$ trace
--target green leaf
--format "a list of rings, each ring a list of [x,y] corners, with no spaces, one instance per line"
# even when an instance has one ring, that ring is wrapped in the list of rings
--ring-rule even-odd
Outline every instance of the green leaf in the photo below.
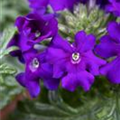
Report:
[[[19,48],[15,46],[13,46],[11,47],[6,49],[2,52],[0,52],[0,58],[1,60],[4,56],[9,54],[10,52],[18,50]]]
[[[4,30],[3,35],[0,40],[0,59],[1,59],[6,55],[7,55],[11,52],[17,50],[18,48],[14,46],[9,48],[7,48],[8,44],[13,37],[17,31],[18,30],[14,27],[9,27],[11,28],[5,29],[5,32]]]
[[[17,65],[16,63],[16,59],[10,56],[9,53],[13,51],[18,50],[18,47],[14,46],[7,48],[8,44],[13,37],[17,31],[18,30],[14,27],[10,27],[10,28],[5,29],[5,31],[4,31],[2,36],[0,40],[0,83],[1,87],[0,92],[0,109],[4,108],[4,107],[12,101],[15,97],[17,95],[21,93],[22,93],[23,89],[22,88],[17,82],[15,79],[15,76],[17,72],[23,70],[23,67],[21,67],[20,63],[17,62]]]
[[[117,21],[118,22],[120,22],[120,18],[118,16]]]
[[[3,79],[4,80],[0,80],[0,111],[2,109],[12,101],[16,96],[17,95],[23,92],[23,90],[21,86],[19,85],[18,85],[17,81],[16,81],[14,76],[6,74],[2,74],[2,75],[0,73],[0,79],[2,76]]]
[[[19,66],[14,66],[11,64],[10,63],[10,56],[9,59],[9,64],[7,61],[5,56],[3,61],[0,61],[0,109],[4,108],[4,107],[10,103],[15,97],[17,95],[23,92],[23,90],[21,86],[19,85],[15,79],[15,75],[20,68],[19,67]],[[14,59],[13,62],[15,65]],[[19,68],[18,70],[17,67]]]
[[[7,63],[6,57],[3,58],[5,59],[1,61],[0,68],[0,92],[1,90],[0,99],[0,104],[1,102],[0,107],[0,109],[2,109],[12,101],[16,96],[17,95],[23,92],[23,88],[19,85],[15,79],[15,76],[18,71],[19,71],[20,67],[18,66],[14,66],[15,64],[15,60],[12,60],[12,61],[14,65],[13,65],[8,62]],[[10,56],[9,59],[10,61]]]
[[[17,72],[16,69],[9,65],[10,64],[2,63],[4,64],[0,64],[0,74],[4,74],[13,75]]]
[[[3,35],[0,40],[1,43],[0,46],[2,52],[6,49],[8,44],[14,35],[16,33],[17,29],[16,27],[12,27],[5,29],[5,31],[3,33]]]
[[[76,5],[72,14],[69,10],[63,11],[61,13],[62,16],[59,19],[59,31],[62,35],[63,36],[66,38],[67,38],[71,41],[73,40],[74,36],[78,31],[83,30],[87,32],[89,34],[93,33],[92,34],[96,35],[97,39],[99,39],[102,35],[106,34],[106,26],[108,22],[106,21],[108,21],[110,16],[108,15],[107,17],[106,14],[102,11],[104,10],[100,10],[98,6],[95,6],[94,9],[88,10],[88,6],[86,6],[82,4],[81,4],[77,6]]]
[[[4,108],[7,105],[19,94],[21,94],[23,91],[23,89],[18,83],[15,79],[16,73],[18,73],[24,70],[24,66],[18,62],[18,60],[8,55],[6,57],[5,55],[2,59],[2,61],[0,61],[0,109]]]

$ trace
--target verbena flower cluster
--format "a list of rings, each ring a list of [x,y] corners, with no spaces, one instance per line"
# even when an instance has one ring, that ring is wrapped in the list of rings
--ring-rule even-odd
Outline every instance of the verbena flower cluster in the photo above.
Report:
[[[92,34],[88,34],[83,30],[76,33],[72,42],[65,38],[59,34],[58,20],[60,16],[60,12],[66,10],[73,11],[74,7],[80,3],[84,4],[88,4],[89,0],[29,0],[31,11],[28,15],[24,16],[20,16],[16,19],[15,26],[17,26],[18,32],[9,43],[8,47],[16,46],[20,49],[10,53],[13,57],[18,57],[19,61],[25,65],[25,71],[21,73],[16,76],[17,81],[28,90],[31,96],[34,97],[38,96],[40,92],[40,81],[42,80],[46,88],[50,90],[56,90],[60,86],[70,91],[75,91],[76,88],[80,86],[85,90],[83,91],[89,91],[92,84],[94,83],[95,77],[101,75],[106,76],[109,81],[116,84],[120,84],[120,24],[115,21],[110,22],[107,27],[107,33],[100,38],[99,43],[96,40],[96,36]],[[96,4],[101,7],[99,8],[104,10],[106,14],[114,15],[115,19],[120,16],[120,0],[97,0]],[[45,47],[41,46],[43,43],[47,45]],[[52,12],[48,12],[48,9],[52,9]],[[49,41],[46,44],[46,40]]]

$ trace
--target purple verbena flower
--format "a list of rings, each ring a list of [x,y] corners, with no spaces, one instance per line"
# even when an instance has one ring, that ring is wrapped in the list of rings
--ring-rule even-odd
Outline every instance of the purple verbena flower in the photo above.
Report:
[[[104,58],[109,59],[111,58],[111,62],[109,62],[104,66],[100,69],[100,73],[108,78],[109,81],[113,83],[119,84],[120,82],[120,23],[112,22],[110,22],[107,28],[108,34],[108,35],[103,36],[100,41],[100,43],[96,46],[95,51],[98,55]]]
[[[116,16],[120,16],[120,0],[109,0],[110,4],[109,3],[106,7],[106,11],[111,12]]]
[[[23,34],[27,39],[28,37],[28,41],[26,42],[33,43],[38,43],[43,40],[54,36],[54,34],[55,36],[58,30],[58,23],[53,14],[42,15],[35,13],[31,13],[26,16],[24,17],[19,17],[16,19],[16,23],[15,23],[18,29],[20,34]]]
[[[59,84],[59,80],[57,79],[52,78],[52,66],[45,62],[45,55],[44,51],[43,53],[37,53],[37,51],[35,50],[30,50],[26,52],[23,55],[23,56],[25,60],[25,72],[23,73],[18,74],[16,77],[17,81],[28,90],[31,96],[34,97],[38,96],[40,92],[40,79],[42,79],[46,88],[52,90],[58,89],[57,88]]]
[[[66,9],[71,9],[69,10],[73,9],[74,4],[75,4],[80,0],[29,0],[30,6],[32,8],[35,10],[42,10],[42,11],[47,8],[48,5],[50,5],[55,12],[58,11],[60,11]]]
[[[14,56],[18,56],[21,62],[22,61],[23,61],[22,53],[23,53],[31,49],[33,49],[34,45],[39,43],[43,40],[45,40],[45,39],[54,37],[57,34],[58,30],[58,23],[53,14],[41,15],[35,12],[33,13],[31,13],[26,16],[20,17],[19,16],[16,20],[15,26],[16,25],[18,29],[18,34],[14,36],[11,40],[8,45],[8,47],[12,46],[16,46],[19,47],[19,50],[12,52],[13,57]]]
[[[99,75],[99,68],[100,66],[105,64],[106,62],[103,60],[95,56],[92,50],[93,50],[95,43],[95,38],[92,34],[88,35],[83,31],[79,31],[75,36],[75,42],[72,44],[71,44],[66,40],[62,39],[59,35],[56,36],[52,42],[52,45],[49,46],[47,50],[47,53],[46,58],[48,62],[52,65],[53,65],[53,78],[61,78],[62,80],[61,85],[62,83],[62,87],[71,91],[74,91],[78,86],[82,86],[85,91],[88,91],[93,83],[94,81],[94,75]]]

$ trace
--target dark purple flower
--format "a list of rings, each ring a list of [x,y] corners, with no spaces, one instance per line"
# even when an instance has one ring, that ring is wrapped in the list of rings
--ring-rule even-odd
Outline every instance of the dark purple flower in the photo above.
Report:
[[[100,5],[100,7],[104,8],[109,2],[109,0],[96,0],[96,3]]]
[[[90,3],[88,2],[99,4],[101,7],[107,5],[109,2],[109,0],[77,0],[80,1],[82,3]]]
[[[105,8],[105,7],[109,2],[109,0],[80,0],[80,2],[85,3],[96,4],[100,6],[100,8]]]
[[[120,0],[109,0],[110,4],[109,3],[106,7],[106,11],[111,12],[116,16],[120,16]]]
[[[90,1],[88,0],[78,0],[79,2],[84,4]]]
[[[56,36],[52,42],[52,45],[47,49],[47,53],[46,58],[49,63],[53,65],[53,77],[56,78],[62,78],[62,87],[67,89],[71,91],[74,91],[78,86],[82,86],[85,91],[88,91],[94,81],[94,75],[98,75],[99,73],[99,67],[107,62],[95,56],[93,52],[92,51],[94,47],[95,43],[95,37],[92,35],[85,35],[87,34],[83,31],[79,31],[75,36],[75,42],[72,44],[70,44],[67,40],[63,40],[59,35]]]
[[[31,13],[26,16],[24,17],[18,17],[15,24],[16,24],[17,28],[18,26],[19,33],[26,37],[28,39],[27,42],[28,43],[39,43],[41,41],[54,36],[54,34],[55,36],[58,30],[58,25],[57,21],[54,16],[53,14],[42,15],[35,13]]]
[[[109,24],[107,28],[108,34],[108,35],[103,36],[100,41],[100,44],[96,46],[95,50],[97,54],[104,58],[109,59],[107,58],[111,58],[111,62],[108,63],[100,69],[101,74],[107,77],[110,82],[118,84],[120,83],[120,23],[112,22],[110,23]]]
[[[32,45],[28,43],[28,38],[22,34],[16,34],[11,40],[8,45],[8,47],[15,46],[16,46],[20,49],[16,51],[20,51],[19,54],[21,52],[22,53],[28,50],[33,48],[33,46]],[[15,54],[17,55],[17,53],[12,53]]]
[[[84,4],[89,4],[93,6],[95,5],[93,4],[96,4],[100,6],[100,8],[105,8],[105,7],[109,2],[109,0],[77,0],[80,2]]]
[[[53,14],[42,15],[35,13],[31,13],[26,16],[24,17],[18,17],[15,24],[17,26],[18,30],[19,33],[13,37],[9,43],[8,47],[15,46],[19,47],[20,50],[15,51],[11,53],[14,56],[18,56],[20,60],[21,61],[23,62],[24,61],[22,56],[22,52],[23,53],[31,49],[33,49],[34,45],[41,42],[42,40],[46,40],[45,39],[54,37],[58,31],[58,26],[56,25],[58,25],[57,21],[54,16]]]
[[[29,0],[30,6],[32,8],[35,10],[37,9],[38,11],[39,9],[43,11],[43,10],[47,8],[48,5],[50,5],[55,12],[58,11],[60,11],[66,9],[71,9],[69,10],[73,9],[74,4],[75,4],[80,0]]]
[[[30,51],[25,52],[23,56],[24,56],[25,62],[25,67],[26,65],[25,72],[23,73],[21,73],[16,76],[17,81],[28,90],[31,96],[34,97],[38,96],[40,92],[40,79],[42,79],[44,83],[45,87],[51,90],[57,89],[57,88],[59,84],[59,80],[57,79],[52,78],[52,66],[50,66],[47,62],[46,64],[44,57],[45,59],[45,55],[44,51],[43,53],[36,53],[38,52],[34,50],[30,50]]]
[[[10,48],[8,47],[16,46],[20,48],[20,44],[18,43],[22,40],[19,39],[21,39],[19,34],[16,34],[11,40],[8,45],[7,47]],[[10,55],[14,57],[18,57],[19,61],[23,63],[25,62],[23,57],[22,52],[19,48],[18,50],[17,50],[10,52]],[[22,39],[23,41],[25,40],[23,39]],[[24,45],[23,44],[23,46],[24,46]]]

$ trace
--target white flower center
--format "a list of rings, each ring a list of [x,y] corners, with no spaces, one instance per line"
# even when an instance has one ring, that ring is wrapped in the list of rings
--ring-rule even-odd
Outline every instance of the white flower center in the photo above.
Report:
[[[76,52],[72,54],[72,63],[75,64],[79,63],[81,60],[80,54],[77,52]]]
[[[30,70],[33,72],[37,70],[37,67],[38,69],[40,64],[38,59],[36,58],[34,58],[31,63],[30,66]]]
[[[42,34],[38,31],[35,32],[35,37],[37,38]]]

